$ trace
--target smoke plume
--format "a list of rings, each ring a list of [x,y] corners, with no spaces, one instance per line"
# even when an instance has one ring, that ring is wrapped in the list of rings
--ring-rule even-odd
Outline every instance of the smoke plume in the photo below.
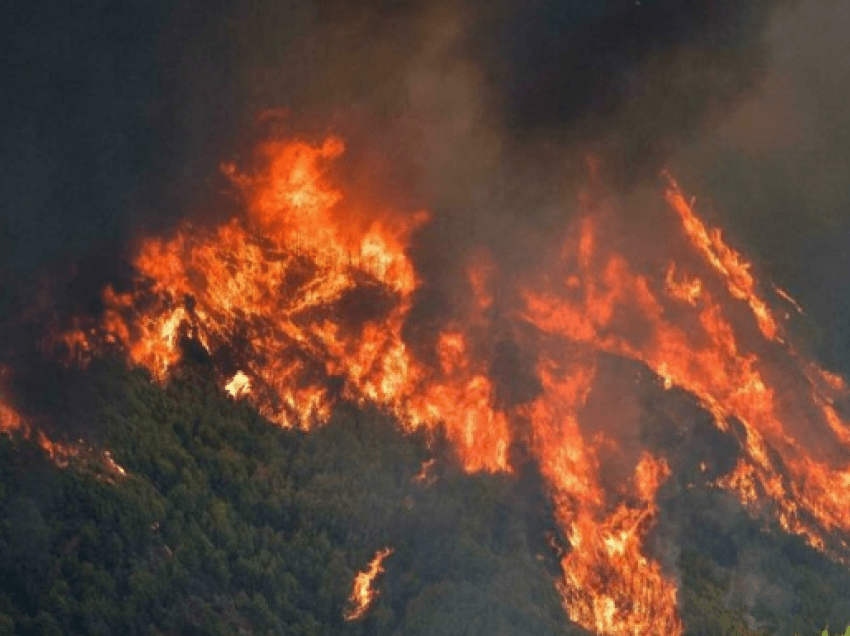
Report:
[[[54,2],[16,3],[5,22],[4,167],[0,245],[4,314],[41,319],[52,311],[97,310],[99,289],[126,277],[122,263],[139,234],[166,232],[183,218],[226,213],[227,199],[220,196],[219,163],[244,153],[263,113],[287,111],[284,124],[302,135],[330,129],[346,138],[349,178],[390,183],[384,191],[433,211],[436,219],[420,238],[415,255],[433,305],[451,301],[452,263],[474,246],[490,246],[507,270],[524,265],[537,242],[561,225],[571,184],[586,177],[586,156],[595,155],[612,183],[627,184],[654,174],[668,153],[739,99],[763,73],[766,58],[761,35],[775,1],[736,2],[610,1],[599,4],[545,0],[489,3],[477,0],[348,3],[343,1],[282,3],[260,0],[246,4],[184,2],[99,2],[69,8]]]

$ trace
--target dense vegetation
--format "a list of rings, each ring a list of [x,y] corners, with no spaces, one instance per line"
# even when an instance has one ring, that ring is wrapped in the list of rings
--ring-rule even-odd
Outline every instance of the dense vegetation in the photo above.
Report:
[[[449,450],[400,433],[385,415],[348,406],[340,407],[329,424],[309,434],[272,427],[246,405],[234,402],[212,385],[202,365],[186,365],[165,388],[117,363],[103,362],[73,383],[43,381],[51,396],[44,407],[71,420],[67,430],[85,428],[128,473],[123,477],[98,460],[98,451],[76,459],[66,468],[56,467],[35,443],[0,437],[0,636],[222,634],[465,636],[566,635],[584,633],[566,621],[552,582],[558,567],[546,542],[552,514],[533,473],[514,478],[464,474],[454,467]],[[670,492],[669,506],[685,512],[675,526],[681,550],[675,565],[681,572],[683,613],[691,636],[773,633],[811,635],[850,617],[850,577],[797,542],[763,530],[741,512],[719,515],[714,493]],[[377,602],[364,619],[349,623],[342,619],[353,579],[380,547],[396,549],[386,561]],[[750,598],[740,592],[743,558],[777,579],[778,597],[772,605],[767,584]],[[428,479],[416,479],[425,461],[437,454]]]
[[[444,464],[434,484],[414,481],[428,452],[421,440],[399,434],[392,422],[377,413],[342,407],[330,424],[311,434],[281,430],[220,393],[195,369],[186,369],[164,389],[153,384],[142,374],[113,366],[87,374],[91,392],[85,412],[114,459],[128,472],[124,479],[93,461],[77,461],[68,469],[56,468],[35,445],[19,440],[2,439],[0,467],[0,635],[113,634],[290,634],[295,635],[397,633],[414,635],[488,633],[515,634],[568,634],[551,580],[530,542],[543,539],[543,529],[531,526],[548,515],[543,499],[515,493],[522,485],[491,477],[468,477]],[[353,577],[385,545],[397,550],[387,561],[382,596],[367,617],[358,623],[344,623],[343,614]]]

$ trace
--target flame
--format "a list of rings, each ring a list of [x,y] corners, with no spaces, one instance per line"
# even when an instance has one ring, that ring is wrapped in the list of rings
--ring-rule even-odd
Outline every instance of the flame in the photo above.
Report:
[[[764,301],[757,294],[749,265],[723,243],[718,232],[709,232],[697,218],[678,190],[667,190],[668,201],[681,218],[684,234],[698,249],[733,299],[747,303],[763,341],[742,341],[748,327],[719,300],[720,291],[711,291],[696,277],[678,283],[674,267],[668,267],[664,288],[632,270],[621,255],[595,251],[596,240],[593,219],[587,218],[581,223],[577,263],[582,275],[584,297],[572,303],[573,275],[559,289],[547,294],[532,290],[526,292],[526,319],[548,333],[591,345],[594,349],[641,361],[662,378],[666,387],[678,386],[698,397],[715,418],[718,427],[728,432],[730,418],[743,425],[744,433],[740,440],[745,455],[735,472],[717,484],[736,491],[745,504],[770,500],[784,530],[803,536],[812,547],[824,549],[827,534],[835,530],[850,531],[850,508],[841,494],[850,473],[850,430],[829,403],[818,396],[825,390],[842,391],[843,385],[825,372],[807,379],[805,361],[780,338],[780,329]],[[829,434],[839,446],[832,448],[839,459],[838,467],[821,460],[796,437],[801,415],[812,430]],[[688,330],[669,320],[671,301],[684,302],[694,308]],[[627,312],[640,323],[641,329],[611,329],[619,311]],[[798,389],[789,386],[789,375],[801,383]]]
[[[806,315],[801,305],[787,292],[783,289],[773,284],[773,288],[777,296],[792,306],[797,313],[801,315]]]
[[[436,464],[436,460],[432,458],[422,462],[420,469],[416,476],[414,476],[413,481],[425,487],[428,487],[434,484],[437,480],[437,478],[434,474],[434,468]]]
[[[533,431],[545,436],[535,449],[551,486],[562,524],[574,548],[565,558],[562,593],[572,620],[604,634],[681,633],[681,625],[675,613],[675,588],[640,546],[656,509],[648,496],[661,482],[651,479],[638,499],[645,507],[618,504],[610,515],[606,492],[599,484],[599,443],[588,447],[581,429],[581,413],[591,382],[593,356],[601,352],[642,362],[661,379],[665,388],[680,387],[697,397],[712,414],[719,429],[738,436],[743,454],[735,470],[716,484],[733,491],[754,511],[770,511],[785,530],[803,537],[811,546],[844,561],[847,543],[830,539],[832,531],[850,532],[850,507],[845,496],[850,479],[850,430],[828,399],[847,398],[842,380],[822,371],[806,372],[812,365],[785,343],[781,326],[760,294],[748,263],[702,223],[669,175],[665,199],[681,222],[682,235],[699,257],[687,261],[703,273],[685,272],[675,263],[667,263],[664,278],[634,272],[624,254],[608,251],[597,224],[606,213],[598,207],[588,210],[566,242],[559,263],[564,278],[553,282],[551,275],[525,287],[523,318],[545,334],[572,347],[568,362],[555,362],[540,371],[545,389],[532,410]],[[823,434],[834,440],[832,462],[818,458],[818,450],[801,442],[801,433],[812,437]],[[743,301],[757,329],[754,337],[744,314],[734,305]],[[648,466],[643,458],[634,470],[635,479]],[[734,419],[744,430],[740,435],[729,424]],[[663,629],[653,630],[652,621],[662,621]]]
[[[751,272],[751,264],[745,261],[738,252],[728,246],[724,241],[720,230],[716,228],[709,230],[693,211],[693,206],[687,202],[685,196],[672,176],[666,173],[668,184],[665,193],[666,200],[672,209],[679,215],[684,232],[695,248],[699,250],[707,261],[723,278],[731,295],[735,298],[747,302],[756,318],[760,329],[767,339],[776,339],[778,332],[778,325],[767,304],[756,292],[756,281]]]
[[[244,372],[238,371],[225,386],[225,390],[233,397],[237,399],[249,394],[251,390],[251,380]]]
[[[411,234],[427,219],[426,213],[377,215],[364,221],[364,212],[347,208],[342,194],[327,182],[325,163],[343,151],[342,142],[333,137],[314,147],[303,142],[273,142],[258,151],[268,168],[258,176],[244,176],[229,164],[223,170],[243,192],[248,214],[210,231],[186,225],[169,240],[152,238],[144,242],[135,261],[142,283],[137,294],[119,294],[109,287],[104,293],[105,317],[99,332],[99,346],[82,327],[70,331],[61,338],[76,360],[84,359],[110,341],[122,344],[133,363],[146,367],[161,380],[182,356],[181,337],[193,335],[212,356],[238,342],[251,351],[239,372],[222,383],[234,397],[252,394],[264,415],[281,425],[307,428],[328,419],[336,397],[383,405],[411,429],[443,425],[470,470],[508,470],[507,418],[492,407],[493,389],[483,364],[476,365],[466,353],[462,334],[445,334],[440,341],[441,356],[449,356],[451,346],[460,348],[441,370],[432,370],[414,360],[402,338],[402,328],[418,282],[406,249]],[[323,378],[336,377],[344,383],[339,395],[333,395]],[[364,317],[356,322],[345,320],[345,311],[353,304]],[[347,222],[352,216],[362,220],[355,224]]]
[[[20,429],[23,423],[22,419],[15,409],[0,400],[0,432],[7,433]]]
[[[574,621],[601,634],[643,634],[648,633],[681,634],[682,625],[676,610],[677,591],[673,582],[663,574],[658,563],[644,556],[643,539],[657,512],[654,500],[657,488],[670,472],[665,463],[646,454],[636,467],[635,474],[638,503],[631,506],[620,503],[612,513],[605,515],[583,511],[569,523],[568,535],[573,548],[562,560],[565,578],[560,588],[570,615]]]
[[[364,616],[373,603],[378,594],[377,590],[373,589],[373,585],[377,576],[384,572],[383,563],[386,558],[394,552],[390,547],[378,551],[365,570],[358,573],[354,579],[353,588],[349,600],[350,608],[345,612],[344,617],[346,621],[353,621],[358,620]]]
[[[665,280],[667,292],[673,297],[692,306],[696,306],[697,302],[701,296],[703,291],[702,281],[697,278],[683,278],[679,280],[676,279],[676,267],[675,263],[670,263]]]
[[[66,468],[73,465],[80,469],[91,473],[101,481],[112,482],[116,479],[124,478],[128,475],[127,471],[112,458],[110,451],[106,450],[98,451],[86,443],[82,438],[73,443],[60,443],[49,439],[42,431],[38,431],[35,436],[39,445],[47,454],[53,463],[60,468]],[[92,471],[95,467],[98,471]]]
[[[0,434],[10,435],[14,433],[21,433],[25,439],[34,440],[57,467],[66,468],[73,462],[82,468],[96,466],[101,469],[94,475],[100,479],[110,480],[116,478],[126,477],[127,473],[112,457],[108,450],[98,451],[88,445],[81,439],[74,443],[61,443],[50,439],[44,431],[37,429],[4,400],[0,391]],[[4,381],[10,373],[9,368],[0,366],[0,381]],[[103,469],[108,474],[103,476]]]
[[[23,426],[23,420],[19,413],[7,402],[4,393],[6,392],[5,385],[11,373],[11,369],[3,365],[0,365],[0,433],[4,433],[8,434],[19,429]]]
[[[184,339],[190,337],[207,351],[223,388],[235,398],[249,398],[265,416],[281,425],[308,429],[327,420],[339,399],[373,404],[395,415],[406,429],[442,430],[467,471],[512,472],[511,449],[521,444],[537,462],[570,549],[560,556],[564,577],[558,584],[569,618],[588,629],[610,636],[682,633],[675,582],[647,549],[647,538],[658,516],[657,495],[671,472],[663,455],[624,444],[623,430],[639,426],[637,407],[617,409],[607,402],[639,389],[605,387],[604,361],[614,358],[653,372],[663,388],[687,390],[711,413],[718,428],[737,439],[741,449],[736,468],[714,484],[733,492],[754,512],[772,514],[786,531],[802,536],[810,545],[839,559],[847,544],[834,539],[833,532],[850,533],[850,429],[840,414],[849,397],[843,380],[820,369],[788,344],[785,330],[757,282],[751,265],[698,217],[693,205],[669,174],[663,196],[673,221],[669,244],[648,256],[643,245],[632,245],[619,233],[617,204],[588,192],[579,197],[582,213],[565,228],[559,251],[536,273],[500,283],[498,300],[494,292],[499,266],[486,251],[475,252],[464,264],[470,295],[431,343],[417,343],[419,353],[431,347],[431,357],[414,354],[403,334],[420,283],[407,249],[427,213],[362,208],[330,181],[329,164],[345,151],[341,140],[331,137],[321,142],[271,141],[257,149],[257,170],[249,175],[230,163],[221,167],[240,193],[245,213],[212,229],[184,225],[171,237],[144,240],[133,263],[140,274],[132,292],[103,291],[105,311],[99,325],[80,320],[46,344],[61,343],[71,361],[82,363],[105,348],[120,347],[131,360],[162,380],[182,357]],[[537,393],[514,401],[504,399],[491,363],[492,339],[504,332],[531,358]],[[352,603],[357,618],[369,607],[371,584],[389,551],[383,550],[356,580]],[[511,284],[510,297],[520,299],[507,310],[502,295]],[[418,480],[428,482],[427,466]]]

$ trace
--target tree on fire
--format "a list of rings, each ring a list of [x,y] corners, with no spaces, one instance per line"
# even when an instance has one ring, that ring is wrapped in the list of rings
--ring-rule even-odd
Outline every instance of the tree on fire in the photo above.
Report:
[[[2,438],[0,469],[0,634],[270,634],[455,633],[502,630],[504,634],[570,634],[546,571],[530,552],[538,521],[511,496],[504,480],[468,478],[450,467],[435,485],[425,488],[413,481],[426,455],[420,440],[401,435],[384,415],[343,408],[328,426],[308,435],[271,426],[249,408],[234,403],[209,384],[201,372],[187,368],[163,390],[140,373],[120,371],[121,366],[91,371],[97,385],[95,404],[85,405],[93,427],[105,431],[107,443],[128,476],[122,479],[90,463],[58,469],[28,440]],[[398,553],[387,564],[385,593],[363,622],[345,623],[343,611],[353,577],[377,545],[394,544]]]
[[[389,634],[403,636],[487,634],[583,634],[567,622],[552,583],[558,568],[544,537],[552,532],[549,506],[536,485],[502,477],[466,475],[454,467],[446,446],[431,480],[416,480],[428,453],[420,438],[400,434],[388,417],[343,405],[328,425],[308,434],[270,426],[249,407],[231,400],[210,383],[204,367],[188,362],[164,388],[152,383],[142,371],[129,372],[119,363],[101,362],[85,374],[91,390],[83,403],[54,384],[52,408],[67,409],[69,418],[86,416],[92,431],[99,431],[127,476],[121,477],[92,461],[78,461],[63,469],[53,465],[38,447],[25,439],[0,437],[0,634],[11,636],[77,634]],[[827,618],[832,625],[850,617],[850,607],[839,591],[848,585],[848,576],[797,540],[765,534],[740,511],[725,529],[714,521],[719,506],[708,497],[685,494],[669,504],[694,521],[682,529],[682,609],[688,633],[695,636],[815,633]],[[775,605],[761,597],[750,611],[730,598],[736,576],[730,551],[759,553],[763,572],[793,583],[792,613],[778,598]],[[361,621],[345,622],[343,613],[354,575],[384,544],[394,547],[379,585],[381,594]]]

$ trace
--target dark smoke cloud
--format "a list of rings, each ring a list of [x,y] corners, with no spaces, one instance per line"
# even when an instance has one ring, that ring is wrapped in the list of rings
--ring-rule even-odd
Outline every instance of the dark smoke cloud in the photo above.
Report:
[[[96,311],[98,290],[106,281],[127,276],[120,263],[140,232],[164,232],[188,215],[225,214],[226,204],[216,196],[219,162],[248,152],[257,114],[265,109],[288,109],[291,129],[307,134],[336,131],[350,144],[345,166],[355,181],[374,177],[399,194],[398,206],[426,204],[437,217],[414,251],[434,304],[451,299],[452,266],[474,245],[490,245],[506,269],[521,267],[540,240],[562,223],[569,184],[584,177],[586,153],[596,154],[612,180],[625,185],[653,173],[671,151],[736,101],[764,71],[765,52],[760,38],[774,1],[612,0],[605,2],[444,0],[291,2],[257,0],[247,3],[96,0],[82,5],[45,1],[13,4],[3,25],[4,59],[2,212],[0,216],[0,309],[7,315],[42,315],[59,303]],[[32,291],[46,277],[55,282],[45,287],[40,306]]]
[[[84,309],[99,292],[87,288],[100,286],[114,276],[139,208],[137,196],[157,159],[155,136],[149,115],[158,90],[157,36],[168,19],[168,7],[162,2],[115,3],[102,0],[81,4],[40,1],[6,3],[0,34],[2,38],[0,104],[0,153],[3,176],[0,180],[0,317],[3,323],[0,349],[30,341],[10,325],[11,317],[25,323],[61,304],[82,302]],[[82,259],[81,278],[70,272]]]
[[[481,61],[501,98],[508,127],[521,136],[531,131],[569,141],[599,144],[609,152],[605,158],[620,170],[619,177],[628,178],[649,168],[653,172],[676,142],[693,134],[707,116],[724,109],[749,87],[762,70],[764,59],[760,36],[774,2],[694,1],[677,2],[636,0],[590,3],[575,1],[542,0],[510,6],[494,19],[482,11],[484,28],[480,38],[487,44],[481,49],[491,55]]]

